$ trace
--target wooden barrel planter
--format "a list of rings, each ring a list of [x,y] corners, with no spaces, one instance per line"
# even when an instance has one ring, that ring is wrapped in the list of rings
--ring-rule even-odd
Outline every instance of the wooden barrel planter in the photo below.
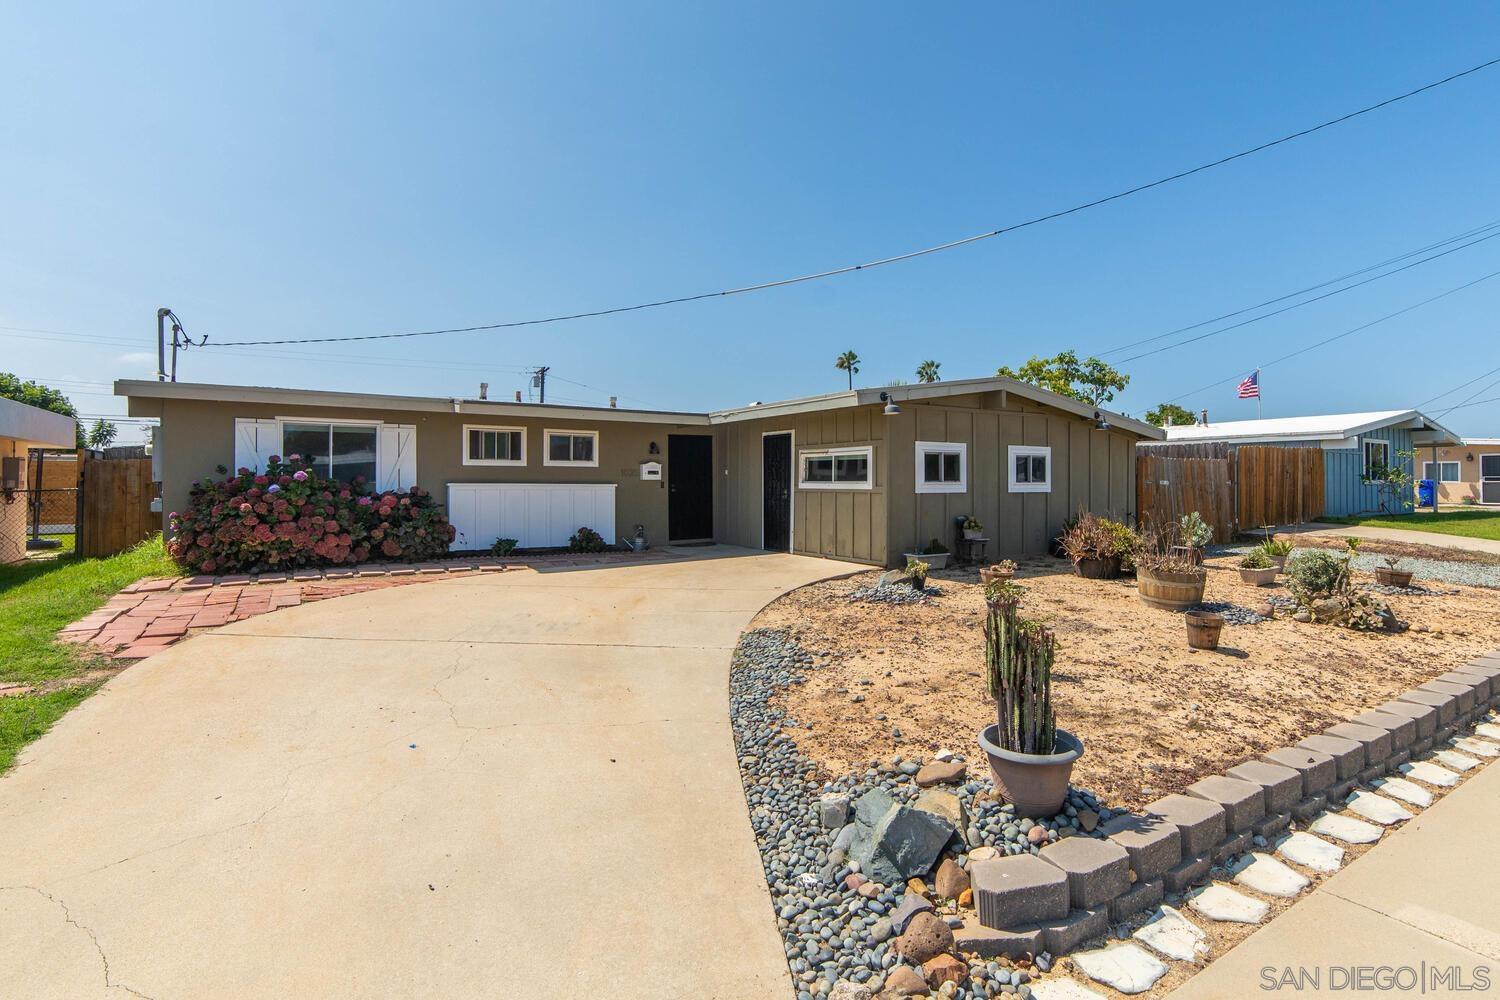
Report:
[[[1138,566],[1136,577],[1139,597],[1148,605],[1169,610],[1184,610],[1202,601],[1206,582],[1206,571],[1201,569],[1190,572],[1152,571]]]
[[[1399,570],[1383,566],[1379,566],[1374,569],[1378,584],[1400,588],[1406,588],[1411,586],[1414,571],[1408,570]]]
[[[1097,558],[1086,557],[1078,560],[1074,563],[1076,573],[1082,578],[1091,579],[1114,579],[1120,577],[1121,567],[1121,559],[1117,556]]]
[[[1196,649],[1213,650],[1218,648],[1221,631],[1225,623],[1224,617],[1220,614],[1201,611],[1188,611],[1185,616],[1188,646]]]

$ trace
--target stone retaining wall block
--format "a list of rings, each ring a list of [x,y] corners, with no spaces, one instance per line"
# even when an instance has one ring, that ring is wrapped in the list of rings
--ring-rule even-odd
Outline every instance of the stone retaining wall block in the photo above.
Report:
[[[1325,730],[1325,734],[1358,742],[1363,746],[1365,757],[1364,768],[1383,763],[1389,757],[1392,750],[1392,733],[1386,729],[1352,722],[1334,724]]]
[[[1308,797],[1324,791],[1337,780],[1337,764],[1332,756],[1322,752],[1301,747],[1277,748],[1261,758],[1269,763],[1278,764],[1298,771],[1303,777],[1303,796]]]
[[[1175,825],[1179,831],[1182,854],[1195,856],[1206,853],[1227,834],[1225,811],[1222,806],[1203,797],[1193,795],[1173,794],[1158,799],[1146,805],[1143,813],[1160,816]]]
[[[1174,894],[1181,893],[1190,886],[1207,877],[1212,865],[1212,858],[1208,855],[1186,858],[1163,875],[1164,891]]]
[[[1129,856],[1124,848],[1110,841],[1086,837],[1070,837],[1041,848],[1040,857],[1063,871],[1067,877],[1071,905],[1080,910],[1091,910],[1102,906],[1131,888]]]
[[[1416,724],[1415,736],[1407,744],[1413,743],[1418,739],[1431,737],[1438,725],[1438,710],[1433,706],[1397,699],[1392,699],[1377,707],[1376,711],[1395,715],[1413,720]]]
[[[1165,885],[1162,878],[1145,881],[1137,881],[1130,890],[1109,902],[1109,918],[1112,923],[1117,923],[1140,911],[1156,907],[1164,899]]]
[[[1229,776],[1261,786],[1264,793],[1266,815],[1287,812],[1303,797],[1303,780],[1300,772],[1284,766],[1263,761],[1249,761],[1228,769]]]
[[[1027,925],[1066,918],[1070,907],[1070,895],[1067,875],[1060,869],[1036,856],[1023,854],[981,861],[971,866],[970,875],[980,922],[989,928],[1021,928]]]
[[[1392,753],[1408,746],[1417,739],[1417,722],[1409,716],[1377,710],[1358,714],[1351,719],[1352,724],[1360,724],[1386,730],[1391,738]]]
[[[1129,855],[1132,870],[1136,873],[1137,880],[1148,880],[1162,876],[1181,859],[1180,833],[1175,825],[1159,817],[1127,815],[1114,817],[1100,827],[1107,837],[1125,849]]]

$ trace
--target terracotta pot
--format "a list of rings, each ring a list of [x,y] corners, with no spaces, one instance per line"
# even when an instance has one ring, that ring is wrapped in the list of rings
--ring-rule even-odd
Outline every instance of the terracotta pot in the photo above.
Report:
[[[1376,579],[1378,584],[1401,588],[1410,587],[1414,572],[1409,570],[1396,570],[1389,567],[1380,566],[1375,568]]]
[[[1239,567],[1239,574],[1243,582],[1259,587],[1269,586],[1275,583],[1278,572],[1277,568],[1273,566],[1265,568],[1255,568]]]
[[[1006,750],[997,744],[999,724],[992,724],[979,733],[978,742],[988,757],[995,790],[1001,800],[1014,804],[1019,815],[1041,819],[1050,818],[1059,812],[1065,800],[1074,763],[1085,751],[1082,742],[1062,729],[1055,729],[1055,753],[1047,755],[1022,754]]]
[[[1149,605],[1169,610],[1184,610],[1202,601],[1206,582],[1206,570],[1199,569],[1189,573],[1173,572],[1155,572],[1138,566],[1136,577],[1140,599]]]
[[[1120,576],[1120,558],[1116,556],[1101,558],[1081,558],[1074,563],[1075,571],[1079,576],[1088,579],[1114,579]]]
[[[1226,621],[1221,614],[1199,611],[1188,611],[1185,616],[1188,643],[1191,648],[1210,650],[1218,648],[1221,631]]]
[[[1012,580],[1014,576],[1014,570],[999,570],[992,567],[983,567],[980,571],[981,582],[987,584],[1001,580]]]

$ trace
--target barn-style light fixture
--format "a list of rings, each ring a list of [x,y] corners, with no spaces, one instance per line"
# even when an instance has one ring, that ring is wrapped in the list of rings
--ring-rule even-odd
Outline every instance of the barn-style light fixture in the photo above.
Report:
[[[879,398],[885,404],[883,410],[884,415],[888,416],[892,416],[900,414],[901,410],[890,394],[886,391],[882,391]]]
[[[1110,425],[1101,412],[1096,410],[1093,415],[1094,425],[1095,429],[1100,430],[1106,430],[1110,429]]]

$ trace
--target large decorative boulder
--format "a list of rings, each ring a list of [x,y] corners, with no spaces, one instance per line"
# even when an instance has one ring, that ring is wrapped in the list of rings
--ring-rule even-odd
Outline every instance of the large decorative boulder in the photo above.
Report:
[[[856,832],[849,856],[858,862],[862,875],[885,885],[898,885],[913,877],[926,875],[957,828],[944,816],[931,811],[897,804],[884,792],[876,790],[861,797],[855,805]]]

